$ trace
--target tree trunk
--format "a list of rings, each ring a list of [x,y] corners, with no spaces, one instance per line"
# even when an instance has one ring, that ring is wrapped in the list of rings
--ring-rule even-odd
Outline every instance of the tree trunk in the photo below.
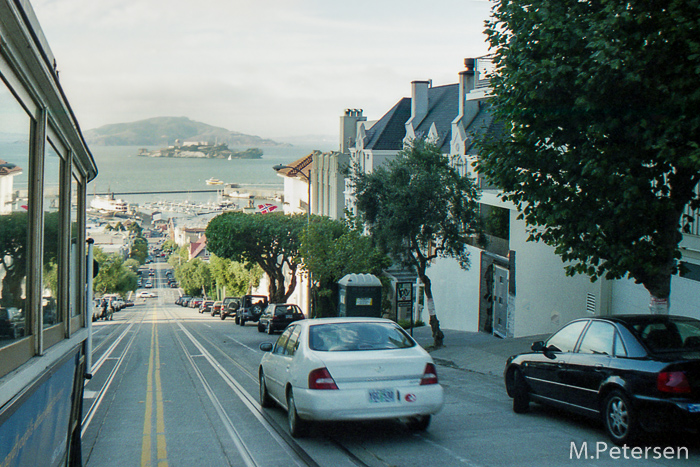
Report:
[[[433,345],[436,348],[442,347],[444,339],[444,335],[440,328],[439,321],[437,317],[432,293],[431,282],[428,276],[423,272],[419,271],[419,277],[424,286],[424,290],[427,300],[427,305],[429,316],[429,324],[430,324],[434,341]]]
[[[294,269],[290,268],[290,280],[289,285],[286,290],[284,294],[284,302],[286,303],[293,292],[296,288],[297,282],[297,277],[296,275],[297,271],[296,266]],[[284,274],[282,274],[282,282],[281,286],[284,291]],[[303,304],[298,304],[301,305]]]
[[[649,307],[651,314],[665,315],[669,315],[669,310],[670,302],[669,298],[665,298],[657,297],[650,293],[650,303]]]

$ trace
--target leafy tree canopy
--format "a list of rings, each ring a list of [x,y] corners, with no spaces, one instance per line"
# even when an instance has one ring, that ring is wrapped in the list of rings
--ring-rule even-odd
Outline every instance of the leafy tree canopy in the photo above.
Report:
[[[148,241],[144,238],[139,236],[134,239],[131,246],[130,257],[138,261],[140,264],[144,264],[148,255]]]
[[[296,287],[296,270],[301,260],[299,253],[301,232],[307,227],[306,216],[289,216],[281,214],[248,214],[241,212],[229,212],[218,215],[210,221],[206,231],[208,249],[217,256],[250,265],[258,264],[269,278],[269,297],[271,302],[285,302]],[[290,280],[287,286],[284,273],[290,274]]]
[[[383,270],[391,265],[390,259],[378,248],[373,244],[371,238],[364,235],[348,223],[321,216],[312,216],[309,229],[303,233],[300,251],[303,258],[303,266],[310,274],[313,280],[313,287],[318,299],[315,304],[319,308],[314,310],[315,316],[336,316],[335,304],[336,300],[337,283],[341,278],[350,273],[379,275]]]
[[[353,177],[358,210],[368,226],[374,240],[394,259],[409,267],[414,268],[424,285],[436,347],[442,344],[442,339],[434,309],[430,281],[426,272],[431,260],[437,257],[454,257],[464,269],[469,267],[468,250],[464,247],[479,230],[478,203],[479,192],[470,178],[460,176],[435,144],[424,140],[414,140],[411,145],[402,150],[395,159],[367,174],[357,171]]]
[[[135,291],[137,287],[137,274],[126,266],[122,256],[116,253],[109,255],[105,254],[101,248],[95,247],[93,251],[95,260],[99,263],[99,271],[93,283],[93,289],[98,294],[116,293],[123,295],[130,291]]]
[[[697,2],[670,0],[662,2],[623,0],[501,0],[495,5],[493,18],[486,28],[494,53],[495,73],[491,80],[496,118],[505,124],[510,137],[483,143],[478,170],[506,191],[505,197],[515,203],[530,228],[530,239],[551,244],[566,263],[567,274],[581,273],[613,279],[629,275],[642,284],[657,298],[669,297],[671,275],[677,271],[678,247],[684,222],[684,207],[698,208],[700,204],[694,190],[700,179],[700,148],[698,141],[700,122],[700,42],[697,31],[700,26],[700,8]]]
[[[193,296],[212,296],[214,289],[214,282],[209,264],[197,258],[180,264],[176,269],[175,274],[180,286],[184,291],[185,294]]]
[[[250,293],[250,290],[258,285],[263,274],[263,272],[257,264],[247,266],[238,262],[212,255],[210,259],[210,267],[212,275],[219,289],[225,289],[226,296],[241,296]]]

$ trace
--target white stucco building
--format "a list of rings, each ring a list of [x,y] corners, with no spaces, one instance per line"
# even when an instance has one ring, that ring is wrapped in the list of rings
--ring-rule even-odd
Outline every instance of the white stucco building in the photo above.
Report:
[[[435,260],[428,270],[438,317],[444,329],[491,332],[504,337],[515,337],[553,332],[568,321],[581,316],[649,312],[649,294],[643,287],[628,280],[591,282],[587,276],[566,276],[563,263],[552,247],[538,242],[529,242],[524,221],[518,220],[516,207],[499,199],[500,191],[474,172],[472,164],[478,157],[473,141],[473,134],[503,131],[494,121],[489,111],[489,83],[487,76],[491,63],[489,57],[466,60],[457,84],[435,86],[429,81],[414,81],[411,85],[411,97],[402,98],[378,120],[369,122],[360,110],[346,110],[340,125],[340,152],[348,154],[351,162],[367,173],[394,157],[412,137],[428,137],[438,144],[462,174],[475,177],[482,191],[481,202],[483,214],[498,216],[504,225],[499,232],[490,232],[490,244],[485,250],[470,246],[471,268],[465,272],[453,259],[445,258]],[[681,243],[683,273],[672,280],[671,313],[700,318],[700,218]],[[326,199],[325,185],[312,183],[313,199]],[[354,210],[354,198],[350,186],[346,185],[345,208]],[[420,318],[427,322],[427,312]]]

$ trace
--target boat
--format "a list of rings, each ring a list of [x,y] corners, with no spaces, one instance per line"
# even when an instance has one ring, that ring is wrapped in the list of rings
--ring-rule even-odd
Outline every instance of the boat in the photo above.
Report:
[[[106,197],[95,195],[94,199],[92,200],[90,205],[92,209],[99,211],[105,212],[122,213],[126,213],[128,208],[127,204],[124,200],[120,199],[115,199],[113,193],[109,193]]]
[[[204,182],[208,185],[221,185],[224,183],[220,180],[212,177]]]
[[[252,198],[252,194],[248,192],[230,191],[226,193],[226,195],[232,198],[241,198],[245,199]]]

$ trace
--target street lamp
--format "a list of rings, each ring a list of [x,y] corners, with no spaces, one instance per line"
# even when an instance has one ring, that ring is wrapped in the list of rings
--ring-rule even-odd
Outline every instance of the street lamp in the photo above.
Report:
[[[290,169],[292,174],[296,173],[302,175],[306,179],[307,183],[307,235],[308,235],[310,223],[311,192],[311,182],[309,177],[297,168],[281,164],[279,164],[272,167],[277,172],[282,169]],[[308,276],[307,293],[307,310],[310,314],[311,304],[311,277],[310,272]]]

